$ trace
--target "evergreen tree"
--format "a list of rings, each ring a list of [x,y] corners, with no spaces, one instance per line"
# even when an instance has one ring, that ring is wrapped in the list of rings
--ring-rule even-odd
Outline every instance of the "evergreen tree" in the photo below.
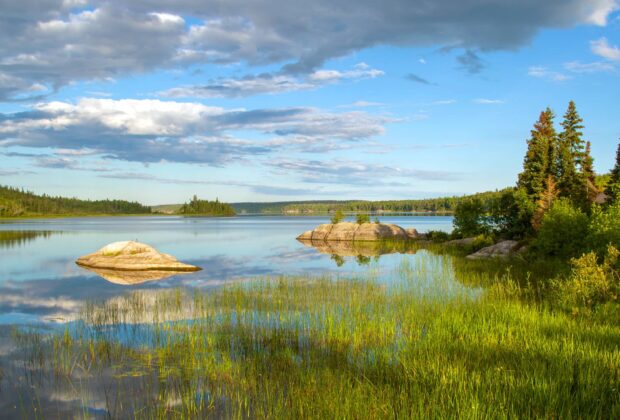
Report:
[[[614,168],[611,170],[610,177],[605,190],[605,193],[608,197],[607,202],[610,204],[616,202],[620,199],[620,144],[618,144],[616,155],[616,160]]]
[[[558,188],[561,196],[569,199],[572,203],[581,207],[587,206],[588,198],[588,176],[584,171],[583,166],[586,155],[584,151],[584,142],[582,138],[583,121],[576,109],[574,101],[570,101],[562,123],[563,130],[560,134],[559,138],[558,153]],[[589,166],[589,170],[593,174],[591,156],[585,164]]]
[[[587,202],[588,204],[594,201],[599,192],[595,184],[595,177],[596,177],[593,166],[593,159],[591,155],[591,143],[587,140],[585,150],[582,158],[581,167],[581,173],[583,181],[585,185],[585,194],[588,200]]]
[[[537,201],[539,197],[547,187],[546,181],[550,175],[555,177],[556,173],[556,166],[555,162],[551,162],[556,155],[557,135],[553,126],[554,113],[548,108],[541,113],[531,132],[531,136],[527,143],[528,147],[524,160],[523,167],[523,171],[519,174],[518,187],[523,188],[533,201]]]

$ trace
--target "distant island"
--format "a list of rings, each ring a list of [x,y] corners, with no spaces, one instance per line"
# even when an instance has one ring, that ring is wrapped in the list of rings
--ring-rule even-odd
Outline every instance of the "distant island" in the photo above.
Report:
[[[229,204],[221,202],[217,199],[214,201],[204,200],[198,199],[195,194],[192,199],[187,203],[184,204],[178,209],[177,214],[189,216],[234,216],[236,213],[232,206]]]

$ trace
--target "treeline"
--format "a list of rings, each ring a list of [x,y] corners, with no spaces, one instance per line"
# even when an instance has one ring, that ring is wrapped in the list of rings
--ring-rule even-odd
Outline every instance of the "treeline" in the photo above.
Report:
[[[42,215],[101,214],[151,214],[151,208],[136,202],[130,202],[122,200],[83,200],[75,198],[55,197],[49,196],[45,194],[39,195],[21,189],[4,186],[0,186],[0,217],[38,216]]]
[[[184,215],[209,216],[233,216],[236,214],[234,208],[229,204],[221,202],[217,199],[214,201],[204,200],[198,199],[195,194],[192,199],[187,203],[183,204],[178,211],[178,214]]]
[[[474,198],[486,203],[493,201],[502,194],[503,190],[478,193],[470,195],[445,197],[428,199],[368,201],[363,200],[341,201],[306,201],[259,203],[233,203],[232,205],[238,213],[285,214],[317,214],[334,213],[339,210],[345,212],[417,212],[452,213],[460,203]]]

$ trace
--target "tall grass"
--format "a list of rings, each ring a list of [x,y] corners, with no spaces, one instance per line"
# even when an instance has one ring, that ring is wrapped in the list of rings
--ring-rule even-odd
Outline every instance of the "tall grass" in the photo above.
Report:
[[[620,417],[620,326],[600,324],[574,318],[539,304],[525,304],[513,298],[515,288],[522,287],[506,273],[493,279],[479,277],[474,283],[494,284],[485,291],[454,282],[455,268],[450,258],[435,257],[415,265],[405,259],[392,275],[399,280],[386,285],[373,278],[343,279],[320,277],[283,277],[240,284],[207,293],[176,291],[134,293],[124,298],[86,306],[80,320],[61,333],[51,335],[16,332],[16,338],[29,355],[30,371],[44,371],[56,379],[89,388],[92,384],[105,382],[105,412],[112,417],[119,417],[334,418],[426,418],[537,417],[558,418],[585,417],[616,418]],[[83,392],[81,405],[89,405],[87,392]]]

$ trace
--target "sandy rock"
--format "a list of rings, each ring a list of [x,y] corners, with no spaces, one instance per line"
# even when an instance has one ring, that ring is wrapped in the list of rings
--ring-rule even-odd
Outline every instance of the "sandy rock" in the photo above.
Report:
[[[110,244],[93,253],[78,258],[76,264],[87,268],[116,270],[139,271],[153,271],[153,270],[178,272],[197,271],[201,268],[191,265],[182,263],[172,256],[167,254],[161,253],[148,245],[132,241],[124,241]]]
[[[358,224],[349,222],[342,222],[335,224],[322,224],[313,230],[302,233],[297,239],[303,240],[320,241],[376,241],[386,239],[401,239],[405,240],[410,238],[409,234],[402,228],[396,225],[391,224],[369,223]]]
[[[407,228],[409,229],[405,229],[405,231],[409,238],[413,239],[420,238],[421,236],[415,228]]]
[[[473,254],[467,256],[466,259],[475,259],[494,258],[498,257],[503,258],[507,257],[516,251],[519,245],[518,241],[509,240],[505,240],[497,243],[491,246],[483,248],[479,250]]]

